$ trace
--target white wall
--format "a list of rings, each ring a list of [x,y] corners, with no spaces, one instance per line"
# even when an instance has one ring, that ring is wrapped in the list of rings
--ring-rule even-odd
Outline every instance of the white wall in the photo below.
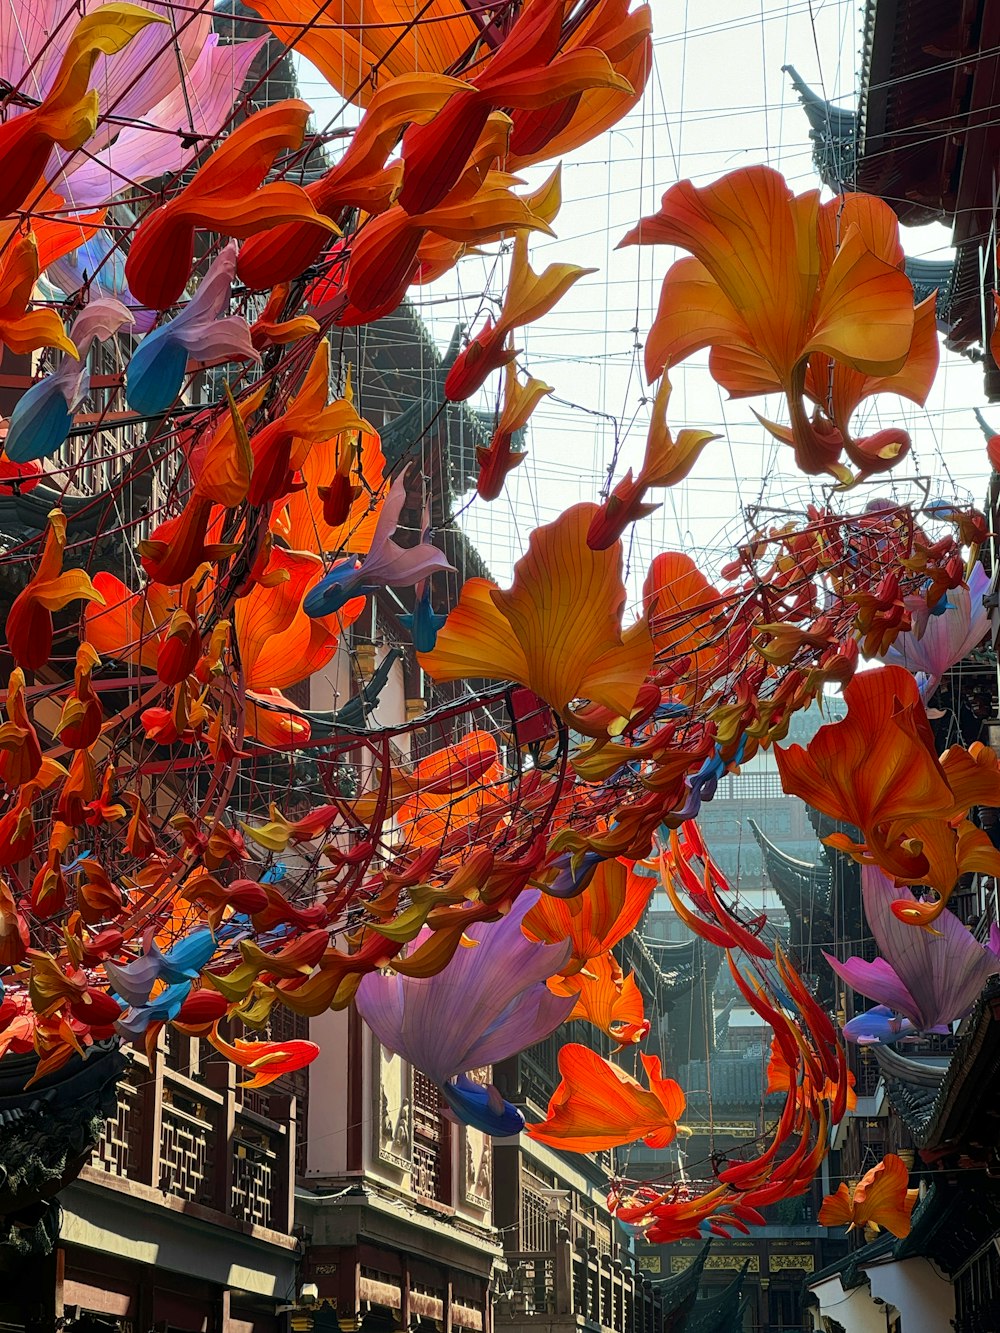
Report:
[[[888,1322],[884,1306],[873,1303],[870,1288],[866,1285],[845,1292],[837,1277],[810,1287],[814,1295],[819,1301],[821,1314],[836,1320],[841,1324],[847,1333],[887,1333]],[[904,1321],[903,1333],[910,1333]],[[944,1333],[944,1329],[937,1329],[934,1333]]]
[[[936,1271],[930,1261],[924,1258],[914,1258],[875,1266],[866,1269],[873,1295],[879,1297],[899,1309],[903,1333],[939,1333],[950,1328],[955,1315],[954,1290],[947,1280]]]
[[[320,1179],[341,1176],[347,1171],[348,1076],[361,1078],[361,1071],[348,1071],[348,1011],[328,1011],[310,1019],[310,1038],[320,1046],[320,1053],[310,1067],[310,1089],[307,1164],[307,1177]]]

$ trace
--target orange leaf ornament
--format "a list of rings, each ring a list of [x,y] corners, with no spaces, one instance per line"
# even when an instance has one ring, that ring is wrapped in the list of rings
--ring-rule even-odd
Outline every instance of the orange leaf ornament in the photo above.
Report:
[[[481,387],[491,373],[514,361],[515,349],[506,343],[513,329],[533,322],[547,314],[580,278],[596,271],[565,263],[550,264],[541,274],[536,274],[529,265],[527,235],[522,231],[516,236],[507,290],[496,324],[488,317],[485,325],[455,360],[445,380],[445,396],[452,401],[465,400]]]
[[[662,1077],[659,1058],[642,1054],[641,1060],[649,1081],[649,1089],[587,1047],[571,1043],[561,1048],[557,1057],[561,1080],[550,1101],[546,1121],[526,1126],[526,1131],[532,1139],[563,1150],[583,1153],[601,1151],[642,1139],[650,1148],[666,1147],[678,1134],[677,1122],[687,1103],[683,1091],[675,1081]]]
[[[636,928],[647,908],[657,882],[654,876],[637,875],[624,860],[608,859],[600,862],[583,890],[571,898],[557,898],[544,893],[525,917],[522,926],[528,937],[555,944],[569,938],[572,945],[571,958],[562,975],[569,975],[612,948]]]
[[[63,554],[66,542],[66,517],[60,510],[52,510],[49,515],[49,526],[41,558],[35,574],[15,600],[8,615],[6,629],[9,650],[18,666],[26,670],[37,671],[48,662],[52,650],[53,630],[52,613],[63,609],[73,601],[84,600],[104,604],[102,595],[82,570],[74,569],[63,571]]]
[[[68,336],[56,311],[51,309],[27,310],[39,272],[38,247],[34,232],[13,239],[0,259],[0,347],[6,347],[19,356],[44,347],[58,348],[75,359],[79,360],[79,352]]]
[[[400,75],[378,86],[341,160],[322,177],[305,188],[317,212],[334,218],[346,207],[357,207],[374,216],[388,208],[399,188],[399,167],[385,170],[385,163],[405,125],[426,123],[456,92],[467,88],[463,81],[436,74],[419,72]],[[328,228],[310,220],[283,224],[250,238],[241,250],[237,266],[238,277],[252,290],[264,290],[296,277],[317,260],[330,236]]]
[[[666,414],[671,388],[668,376],[664,372],[655,398],[643,463],[634,480],[631,468],[603,504],[588,533],[588,544],[595,549],[603,549],[621,536],[628,524],[655,512],[659,505],[644,502],[647,488],[672,486],[687,477],[705,446],[719,437],[709,431],[682,429],[675,442],[667,425]]]
[[[885,822],[907,817],[949,816],[955,800],[937,757],[915,679],[902,668],[889,666],[879,670],[860,673],[843,689],[849,712],[841,721],[822,727],[806,748],[796,745],[775,749],[783,789],[832,817],[859,827],[864,833]]]
[[[652,645],[646,623],[641,620],[623,633],[621,623],[626,596],[621,573],[621,545],[617,542],[606,551],[594,552],[586,544],[586,534],[597,509],[593,504],[574,505],[553,522],[532,532],[527,553],[516,563],[512,587],[504,592],[482,579],[468,579],[431,652],[417,655],[423,669],[436,680],[475,678],[507,679],[524,685],[570,719],[573,700],[584,699],[606,706],[617,716],[628,716],[652,663]]]
[[[526,452],[512,452],[511,446],[514,433],[523,428],[542,398],[553,391],[552,386],[530,376],[523,385],[519,383],[515,366],[512,360],[506,367],[503,409],[488,447],[476,447],[476,459],[480,469],[477,481],[477,491],[482,499],[489,501],[497,498],[501,492],[506,475],[520,464],[526,456]]]
[[[899,1238],[907,1236],[911,1229],[911,1215],[918,1191],[908,1189],[909,1172],[906,1166],[897,1155],[888,1153],[881,1162],[864,1175],[852,1194],[846,1183],[842,1183],[835,1193],[824,1198],[818,1219],[821,1226],[847,1225],[848,1229],[871,1227],[876,1231],[883,1227]]]

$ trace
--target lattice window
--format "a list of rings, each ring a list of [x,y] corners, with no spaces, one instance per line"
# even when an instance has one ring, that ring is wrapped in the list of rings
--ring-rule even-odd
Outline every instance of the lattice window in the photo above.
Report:
[[[546,1200],[530,1188],[524,1187],[522,1192],[521,1209],[521,1235],[520,1248],[529,1251],[542,1251],[549,1249],[550,1239],[550,1224],[548,1216]]]
[[[114,1115],[107,1121],[101,1138],[95,1148],[91,1161],[92,1166],[116,1176],[135,1178],[139,1159],[139,1142],[141,1134],[141,1093],[132,1080],[134,1076],[130,1074],[117,1086],[117,1103]]]
[[[233,1155],[232,1212],[235,1217],[255,1225],[271,1227],[273,1214],[272,1202],[278,1183],[278,1154],[272,1149],[270,1137],[265,1132],[241,1124],[233,1141]]]
[[[212,1204],[214,1169],[209,1145],[214,1141],[211,1123],[205,1106],[194,1098],[183,1096],[172,1090],[166,1091],[162,1111],[159,1188],[176,1197],[208,1205]]]

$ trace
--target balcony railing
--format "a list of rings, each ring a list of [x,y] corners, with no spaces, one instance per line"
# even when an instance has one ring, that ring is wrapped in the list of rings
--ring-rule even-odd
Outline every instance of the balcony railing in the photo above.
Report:
[[[506,1256],[512,1280],[512,1294],[499,1305],[497,1324],[547,1324],[558,1318],[575,1317],[617,1333],[657,1333],[663,1326],[664,1314],[661,1297],[648,1278],[632,1269],[630,1265],[609,1255],[599,1256],[595,1247],[571,1244],[568,1230],[562,1229],[552,1251],[508,1252]]]
[[[219,1063],[205,1065],[203,1079],[193,1079],[167,1067],[162,1058],[154,1074],[142,1057],[137,1057],[118,1086],[116,1112],[110,1119],[90,1161],[93,1169],[159,1190],[163,1195],[211,1210],[250,1225],[287,1233],[291,1226],[294,1144],[295,1098],[276,1094],[256,1096],[253,1107],[242,1103],[231,1065]]]

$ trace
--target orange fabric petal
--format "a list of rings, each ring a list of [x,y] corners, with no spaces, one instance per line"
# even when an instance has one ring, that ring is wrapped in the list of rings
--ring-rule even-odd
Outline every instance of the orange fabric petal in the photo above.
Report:
[[[824,1199],[819,1215],[820,1225],[848,1225],[852,1227],[884,1227],[896,1236],[902,1238],[909,1234],[911,1227],[911,1215],[917,1192],[908,1190],[909,1169],[897,1155],[889,1153],[863,1177],[853,1192],[853,1200],[846,1184],[841,1184],[836,1193]]]
[[[863,373],[875,375],[893,375],[902,369],[913,339],[914,317],[911,282],[904,273],[867,249],[860,228],[852,226],[843,239],[823,284],[807,349],[821,351]]]
[[[776,747],[775,753],[784,791],[799,796],[825,813],[867,831],[879,823],[911,816],[947,815],[953,805],[952,793],[934,750],[925,713],[914,678],[902,668],[890,666],[877,671],[858,673],[843,691],[849,710],[844,720],[821,727],[805,750],[800,746]]]
[[[626,638],[620,628],[626,593],[621,578],[621,546],[618,541],[606,551],[591,551],[585,538],[597,506],[579,504],[532,533],[527,553],[516,563],[513,586],[507,591],[492,589],[482,580],[470,580],[463,586],[458,607],[450,614],[432,653],[417,655],[422,667],[437,680],[451,680],[471,676],[514,680],[526,686],[562,712],[577,698],[587,698],[627,717],[652,662],[652,645],[644,623]]]
[[[294,549],[333,554],[350,552],[361,556],[368,552],[387,489],[382,486],[385,464],[380,438],[374,431],[367,430],[360,433],[360,455],[350,474],[361,486],[361,492],[352,503],[348,517],[339,526],[330,526],[324,519],[322,501],[318,494],[319,488],[330,484],[350,436],[337,435],[315,443],[300,469],[306,488],[289,495],[281,522],[280,532]]]
[[[523,929],[529,936],[551,943],[558,943],[568,939],[572,942],[572,962],[579,966],[611,949],[637,926],[647,908],[657,881],[651,876],[642,876],[630,871],[628,862],[612,859],[600,862],[583,892],[571,898],[563,899],[544,894],[524,918]]]
[[[611,951],[589,961],[586,971],[577,972],[568,978],[554,978],[547,984],[554,993],[565,996],[576,994],[579,1000],[566,1021],[580,1020],[589,1022],[617,1043],[620,1049],[641,1041],[650,1028],[645,1018],[643,998],[636,984],[634,973],[625,976]]]
[[[135,297],[150,308],[164,309],[178,300],[190,275],[194,259],[195,228],[206,228],[241,240],[281,223],[308,221],[329,231],[337,231],[333,223],[316,211],[305,189],[285,181],[262,183],[279,151],[300,147],[310,110],[305,102],[290,98],[252,114],[216,149],[181,192],[159,208],[146,214],[133,237],[125,267],[127,280]]]
[[[246,688],[258,691],[285,688],[328,666],[337,649],[340,632],[357,618],[366,603],[364,597],[352,599],[336,616],[309,618],[302,609],[302,601],[312,585],[323,576],[324,566],[320,559],[305,552],[287,551],[278,548],[272,554],[272,567],[288,571],[288,579],[271,587],[256,584],[247,596],[237,601],[234,612],[234,628],[243,664]]]
[[[138,5],[117,2],[103,5],[78,20],[66,42],[58,70],[41,104],[0,126],[0,159],[5,167],[0,182],[0,218],[19,211],[43,173],[55,144],[67,150],[79,148],[95,133],[99,111],[97,90],[87,91],[91,73],[100,54],[112,55],[124,49],[137,33],[151,23],[167,23],[166,18]]]
[[[651,1147],[666,1147],[677,1134],[677,1119],[686,1105],[684,1094],[676,1082],[661,1077],[658,1057],[641,1056],[651,1086],[648,1091],[635,1079],[588,1048],[572,1044],[561,1047],[557,1060],[562,1080],[550,1100],[546,1122],[526,1126],[529,1137],[567,1151],[580,1152],[601,1151],[642,1139]]]

